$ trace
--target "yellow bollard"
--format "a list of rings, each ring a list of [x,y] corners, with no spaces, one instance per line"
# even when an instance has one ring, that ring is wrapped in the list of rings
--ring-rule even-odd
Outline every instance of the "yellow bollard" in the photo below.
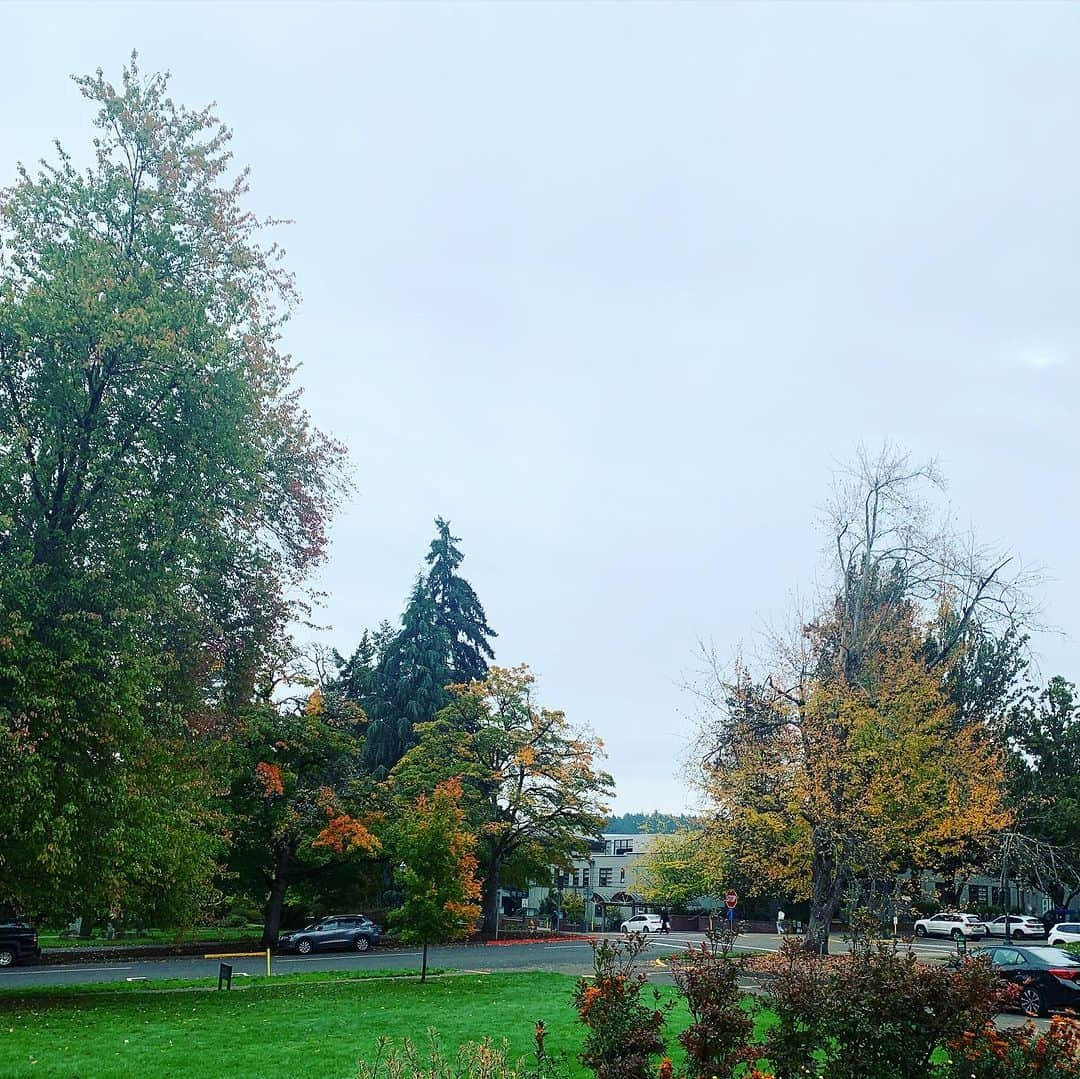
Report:
[[[266,973],[267,977],[271,977],[271,950],[267,947],[266,954]]]

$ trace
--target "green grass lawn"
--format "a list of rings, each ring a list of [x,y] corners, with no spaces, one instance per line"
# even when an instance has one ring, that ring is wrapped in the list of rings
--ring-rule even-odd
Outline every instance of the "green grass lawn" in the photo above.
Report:
[[[43,929],[39,931],[40,947],[49,949],[66,948],[105,948],[121,945],[151,945],[170,946],[180,943],[199,941],[215,942],[220,941],[256,940],[262,935],[263,925],[252,924],[242,927],[202,927],[180,932],[173,930],[149,929],[139,933],[128,933],[111,940],[101,931],[96,931],[96,935],[88,939],[62,934],[59,929]]]
[[[218,993],[187,990],[76,994],[71,992],[0,993],[0,1078],[15,1079],[33,1076],[69,1079],[126,1079],[130,1076],[210,1079],[229,1073],[251,1079],[347,1079],[355,1074],[358,1059],[372,1059],[379,1035],[423,1041],[427,1027],[437,1027],[447,1048],[487,1035],[507,1039],[514,1057],[530,1053],[535,1020],[542,1018],[549,1029],[548,1050],[569,1053],[573,1077],[588,1075],[574,1060],[582,1042],[571,1000],[574,977],[549,973],[446,976],[427,982],[367,978],[321,984],[296,982],[279,975],[270,981],[253,979],[247,988]],[[677,1050],[676,1035],[689,1020],[681,1003],[671,1014],[668,1026],[669,1045]]]

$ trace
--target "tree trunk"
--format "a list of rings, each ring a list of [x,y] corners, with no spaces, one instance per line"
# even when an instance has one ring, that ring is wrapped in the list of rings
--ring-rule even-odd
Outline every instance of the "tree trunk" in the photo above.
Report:
[[[837,907],[838,899],[837,865],[834,853],[826,843],[819,847],[816,842],[812,865],[812,884],[811,909],[806,935],[806,947],[819,954],[828,954],[829,946],[828,940],[830,924]]]
[[[274,947],[278,938],[285,895],[287,890],[291,851],[288,844],[282,843],[278,848],[275,860],[275,870],[264,918],[264,928],[261,943],[264,948]]]
[[[485,936],[494,937],[497,931],[498,919],[499,893],[501,886],[501,858],[495,858],[490,864],[483,883],[482,896],[482,909],[483,917],[482,932]]]
[[[423,945],[422,954],[422,959],[421,982],[422,983],[426,982],[427,961],[428,951],[428,943],[425,941]]]
[[[88,912],[83,912],[80,917],[79,936],[80,939],[90,939],[95,925],[96,915]]]

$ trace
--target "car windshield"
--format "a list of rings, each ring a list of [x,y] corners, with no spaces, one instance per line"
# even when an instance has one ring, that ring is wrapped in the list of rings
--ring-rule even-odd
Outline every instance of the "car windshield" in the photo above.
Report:
[[[1080,967],[1080,958],[1062,949],[1054,947],[1036,947],[1027,949],[1028,953],[1040,961],[1063,967]]]

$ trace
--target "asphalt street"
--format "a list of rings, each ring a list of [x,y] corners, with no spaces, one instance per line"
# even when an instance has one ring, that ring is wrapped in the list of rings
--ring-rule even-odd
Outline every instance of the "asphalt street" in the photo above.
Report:
[[[266,954],[224,957],[218,953],[204,957],[177,957],[108,962],[18,966],[0,972],[0,989],[30,986],[122,982],[173,979],[203,979],[216,984],[220,962],[232,964],[234,985],[248,977],[266,975]],[[587,939],[565,941],[458,945],[429,949],[429,966],[453,971],[484,974],[499,971],[550,971],[582,976],[592,972],[592,949]],[[345,970],[415,970],[420,966],[420,950],[377,948],[365,953],[323,953],[309,956],[274,955],[271,960],[273,974]],[[640,969],[659,982],[671,981],[664,957],[703,942],[703,933],[674,933],[652,936],[640,960]],[[927,961],[942,960],[955,953],[955,946],[946,941],[917,941],[915,953]],[[780,939],[773,934],[748,934],[740,938],[739,951],[776,951]],[[1012,1026],[1024,1021],[1021,1015],[1001,1015],[999,1025]],[[829,947],[838,952],[847,948],[842,938],[832,938]],[[757,986],[748,982],[744,988],[753,989]]]

